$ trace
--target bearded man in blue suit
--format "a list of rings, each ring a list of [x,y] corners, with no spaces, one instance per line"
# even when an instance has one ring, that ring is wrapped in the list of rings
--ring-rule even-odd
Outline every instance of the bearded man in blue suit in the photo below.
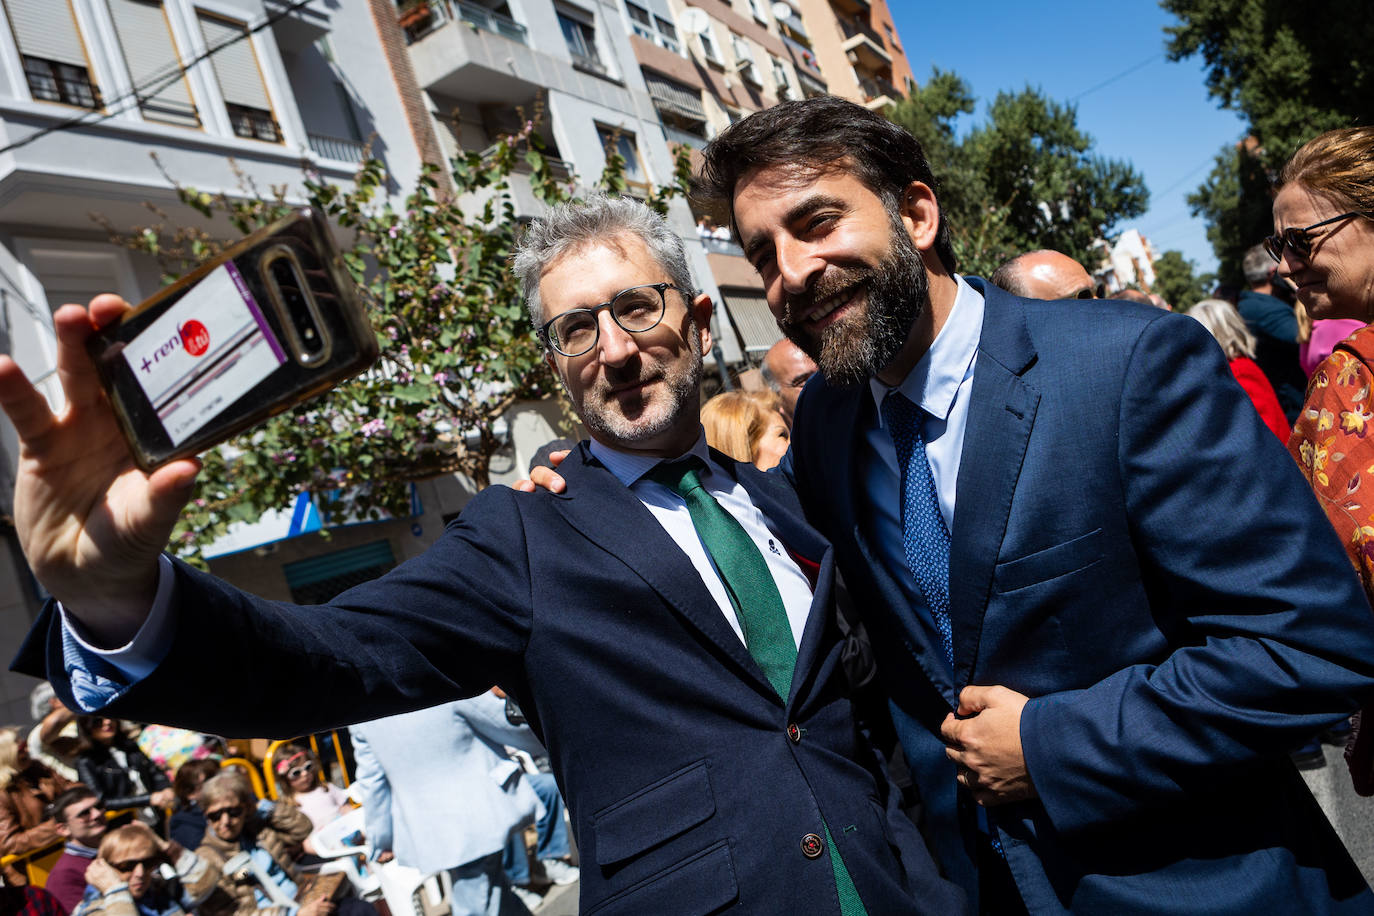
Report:
[[[703,355],[710,350],[711,301],[694,290],[681,240],[661,218],[637,201],[600,199],[556,209],[528,231],[516,265],[548,359],[592,435],[563,467],[576,491],[566,496],[491,488],[478,495],[426,553],[324,605],[307,608],[261,599],[159,555],[198,469],[193,461],[174,462],[146,476],[134,468],[81,345],[129,307],[113,296],[55,313],[68,410],[55,416],[11,360],[0,356],[0,401],[23,441],[15,520],[30,565],[63,607],[45,607],[16,665],[51,681],[71,707],[227,734],[295,734],[408,711],[502,686],[520,705],[544,746],[572,815],[581,859],[581,906],[602,916],[823,913],[844,916],[963,911],[963,895],[939,875],[913,827],[898,812],[878,757],[859,732],[845,685],[833,596],[833,549],[808,525],[786,483],[707,449],[698,416]],[[226,687],[205,674],[226,669],[239,675]]]
[[[988,912],[1166,913],[1371,912],[1374,898],[1286,756],[1289,749],[1358,708],[1374,686],[1374,621],[1338,542],[1280,444],[1261,425],[1215,344],[1194,322],[1120,301],[1041,302],[1014,297],[976,278],[960,278],[930,167],[911,135],[860,106],[831,98],[780,104],[737,123],[706,147],[702,185],[726,206],[781,328],[822,367],[799,400],[785,472],[794,482],[811,522],[828,536],[875,645],[898,732],[916,778],[938,860]]]

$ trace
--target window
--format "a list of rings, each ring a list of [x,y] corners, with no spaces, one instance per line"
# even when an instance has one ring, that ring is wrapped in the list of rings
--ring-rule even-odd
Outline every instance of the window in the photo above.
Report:
[[[698,36],[701,46],[704,59],[719,66],[722,65],[721,57],[708,25]]]
[[[788,77],[786,64],[776,56],[770,55],[773,77],[779,98],[784,100],[791,97],[791,88]]]
[[[600,60],[596,44],[595,28],[590,15],[575,9],[561,6],[556,9],[557,16],[566,44],[575,66],[600,74],[606,74],[606,67]]]
[[[740,36],[732,33],[732,44],[737,65],[737,71],[742,79],[756,86],[761,86],[761,81],[754,62],[752,51],[747,41]]]
[[[598,124],[596,131],[609,160],[611,155],[617,155],[624,161],[624,175],[627,181],[639,184],[647,183],[647,179],[641,166],[634,134],[619,128],[613,128]]]
[[[274,117],[264,81],[248,33],[242,24],[197,11],[213,70],[225,103],[232,129],[237,137],[282,143],[281,131]]]
[[[655,21],[659,35],[659,44],[666,49],[675,53],[680,53],[680,46],[675,27],[671,22],[661,17],[656,16]]]
[[[12,32],[22,60],[26,81],[32,97],[37,100],[62,103],[92,109],[100,108],[102,103],[99,91],[90,75],[90,69],[71,8],[67,3],[55,4],[47,0],[4,0]]]
[[[768,22],[765,0],[750,0],[750,5],[753,16],[757,21],[766,25]]]
[[[647,40],[651,41],[655,40],[655,35],[650,14],[647,10],[631,2],[627,2],[626,6],[630,16],[634,33]]]
[[[179,58],[161,2],[146,0],[110,0],[110,9],[119,43],[132,81],[141,113],[145,119],[198,128],[202,124],[192,100],[186,79],[180,70]]]

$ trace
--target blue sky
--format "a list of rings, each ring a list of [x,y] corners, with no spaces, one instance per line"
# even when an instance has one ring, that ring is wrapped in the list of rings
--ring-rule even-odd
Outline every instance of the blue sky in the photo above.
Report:
[[[1217,266],[1201,220],[1191,217],[1184,197],[1203,181],[1219,148],[1244,136],[1244,121],[1234,112],[1220,109],[1207,94],[1200,58],[1171,63],[1164,57],[1165,28],[1174,18],[1150,0],[1120,0],[1108,3],[1079,0],[1041,4],[995,0],[937,3],[889,0],[900,38],[918,82],[925,82],[934,66],[954,71],[971,84],[979,110],[960,125],[964,130],[984,121],[987,104],[1000,92],[1035,86],[1057,102],[1076,101],[1079,127],[1095,139],[1097,154],[1130,161],[1143,176],[1152,196],[1148,213],[1116,228],[1140,228],[1159,253],[1176,248],[1205,272]]]

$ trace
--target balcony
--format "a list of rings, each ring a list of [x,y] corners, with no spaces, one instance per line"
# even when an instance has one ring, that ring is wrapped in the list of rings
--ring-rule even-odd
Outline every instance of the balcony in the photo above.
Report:
[[[871,7],[868,0],[830,0],[831,7],[842,16],[860,16],[867,18],[871,12]]]
[[[845,38],[842,47],[851,63],[861,71],[871,72],[891,66],[892,60],[878,35],[867,27],[850,22],[841,20],[841,28]]]
[[[903,97],[893,84],[884,79],[878,78],[860,77],[860,85],[865,97],[865,106],[871,110],[878,111],[897,102]]]
[[[309,148],[318,156],[338,162],[360,163],[364,160],[366,152],[364,144],[351,140],[312,133],[307,134]]]
[[[497,34],[521,44],[528,45],[528,35],[525,27],[512,19],[465,0],[434,0],[416,4],[401,14],[400,20],[411,44],[452,21],[463,22],[474,28]]]
[[[643,74],[650,96],[660,113],[670,114],[696,121],[706,121],[706,114],[700,92],[675,81],[666,79],[647,71]]]
[[[519,103],[532,97],[541,85],[512,74],[509,60],[528,60],[531,56],[526,29],[519,23],[465,0],[435,0],[426,6],[424,18],[412,18],[405,28],[410,41],[410,55],[417,79],[421,88],[481,103]]]
[[[822,91],[824,91],[824,78],[815,54],[810,48],[784,35],[783,42],[788,50],[791,59],[799,74],[805,73],[822,84]]]

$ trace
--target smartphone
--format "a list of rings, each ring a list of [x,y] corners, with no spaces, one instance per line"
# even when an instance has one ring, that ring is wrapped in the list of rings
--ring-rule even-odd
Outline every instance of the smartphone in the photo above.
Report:
[[[378,354],[378,343],[325,220],[317,211],[305,207],[250,235],[89,338],[87,347],[138,466],[147,472],[174,459],[195,455],[369,368]]]

